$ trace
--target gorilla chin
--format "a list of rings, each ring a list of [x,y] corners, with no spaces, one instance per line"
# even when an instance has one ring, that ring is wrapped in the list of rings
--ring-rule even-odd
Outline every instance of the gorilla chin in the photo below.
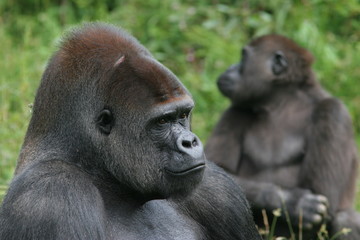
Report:
[[[165,168],[164,171],[165,180],[169,185],[168,187],[169,191],[163,195],[166,198],[179,199],[189,196],[198,185],[202,182],[206,168],[205,162],[196,165],[192,167],[179,172],[173,172],[170,170]]]

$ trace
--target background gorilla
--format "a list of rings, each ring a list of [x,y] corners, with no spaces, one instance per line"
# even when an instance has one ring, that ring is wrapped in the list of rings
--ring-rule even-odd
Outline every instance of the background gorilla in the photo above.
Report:
[[[311,66],[314,58],[308,51],[296,45],[293,41],[278,35],[268,35],[254,40],[242,50],[242,59],[240,63],[232,66],[218,78],[218,84],[220,91],[233,102],[223,115],[209,140],[205,150],[207,157],[234,175],[246,194],[253,207],[257,224],[262,225],[261,209],[271,210],[281,207],[283,199],[293,225],[298,226],[301,211],[303,226],[309,231],[308,239],[318,229],[314,227],[323,221],[328,214],[332,220],[330,229],[334,233],[344,226],[353,228],[351,239],[360,239],[360,219],[358,214],[352,210],[358,162],[351,121],[348,113],[342,103],[328,94],[315,79]],[[280,234],[288,234],[288,226],[284,223],[278,223],[277,228]]]
[[[3,203],[0,214],[0,239],[198,239],[259,239],[248,205],[240,189],[223,171],[205,160],[201,142],[190,130],[189,116],[194,105],[192,98],[180,81],[166,68],[154,59],[149,52],[131,36],[116,27],[100,24],[88,24],[70,34],[49,62],[36,96],[32,117],[22,149],[15,176]]]

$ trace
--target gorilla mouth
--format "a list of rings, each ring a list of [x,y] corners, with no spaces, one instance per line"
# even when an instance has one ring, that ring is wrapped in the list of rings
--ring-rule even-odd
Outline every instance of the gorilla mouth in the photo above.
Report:
[[[172,171],[168,169],[165,169],[165,171],[171,175],[176,176],[182,176],[198,171],[203,170],[205,167],[205,163],[201,163],[196,165],[181,171]]]

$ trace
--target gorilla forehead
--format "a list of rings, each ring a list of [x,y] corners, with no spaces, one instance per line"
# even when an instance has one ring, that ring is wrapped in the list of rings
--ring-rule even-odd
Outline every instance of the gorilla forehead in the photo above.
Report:
[[[137,55],[129,58],[129,66],[137,66],[132,68],[137,80],[145,85],[145,89],[150,91],[154,100],[158,103],[172,101],[172,99],[181,98],[187,95],[190,95],[184,86],[172,72],[152,57],[146,56]]]
[[[275,34],[268,34],[255,39],[254,40],[250,42],[249,46],[258,49],[259,52],[269,52],[267,51],[274,52],[280,50],[286,53],[290,52],[294,53],[294,57],[300,57],[304,59],[304,61],[311,65],[314,60],[314,58],[312,54],[306,49],[301,47],[292,40],[281,35]]]

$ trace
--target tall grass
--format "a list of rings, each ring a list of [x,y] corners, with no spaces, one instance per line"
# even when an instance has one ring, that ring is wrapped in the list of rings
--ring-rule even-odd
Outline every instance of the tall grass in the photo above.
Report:
[[[358,143],[360,143],[360,67],[360,3],[356,0],[349,0],[345,5],[339,1],[311,0],[268,1],[256,0],[241,1],[227,0],[182,0],[108,0],[104,1],[96,0],[87,1],[79,0],[13,0],[0,2],[0,117],[0,184],[6,185],[12,177],[18,154],[31,114],[29,106],[33,101],[34,95],[47,60],[56,48],[62,33],[71,27],[85,21],[105,21],[122,26],[134,35],[164,64],[177,74],[193,95],[196,102],[196,106],[193,118],[193,129],[205,143],[221,113],[229,103],[218,91],[215,83],[217,76],[231,64],[238,61],[240,48],[252,38],[264,34],[275,32],[289,36],[315,54],[316,60],[314,68],[321,82],[331,93],[344,101],[353,117]],[[360,209],[360,198],[357,207]]]

